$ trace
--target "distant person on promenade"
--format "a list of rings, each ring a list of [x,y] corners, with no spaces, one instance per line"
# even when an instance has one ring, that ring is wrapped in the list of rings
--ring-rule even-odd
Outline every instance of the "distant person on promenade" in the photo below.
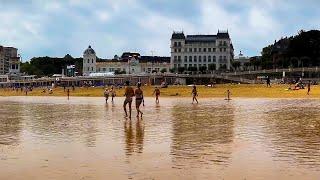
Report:
[[[193,87],[192,93],[193,99],[192,103],[194,103],[195,100],[198,105],[198,101],[197,98],[198,94],[195,84]]]
[[[107,88],[105,88],[104,95],[106,103],[108,103],[109,93],[109,89]]]
[[[267,87],[271,87],[271,81],[269,76],[267,76],[267,81],[266,79]]]
[[[156,103],[159,103],[160,89],[157,87],[155,87],[155,89],[153,93],[153,95],[157,96],[156,97]]]
[[[141,84],[142,83],[138,82],[137,87],[137,89],[135,89],[135,97],[136,107],[137,113],[137,117],[139,117],[139,113],[142,118],[143,112],[140,110],[140,106],[144,98],[143,93],[143,91],[141,89]]]
[[[307,95],[310,95],[311,87],[311,82],[310,79],[307,85]]]
[[[114,97],[116,96],[116,92],[113,85],[112,87],[111,85],[111,90],[110,91],[112,99],[112,102],[114,102]]]
[[[131,118],[132,108],[132,97],[134,96],[134,92],[133,88],[129,85],[129,81],[126,81],[125,94],[124,93],[125,97],[125,98],[123,106],[125,112],[125,116],[128,117],[127,108],[126,110],[126,105],[129,104],[129,118]]]

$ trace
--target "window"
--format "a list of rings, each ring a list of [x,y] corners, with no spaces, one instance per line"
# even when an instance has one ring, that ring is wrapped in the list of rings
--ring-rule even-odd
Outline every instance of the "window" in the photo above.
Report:
[[[199,56],[199,62],[203,61],[202,60],[201,56]]]
[[[197,48],[194,48],[194,52],[197,52]]]
[[[184,52],[187,52],[187,48],[186,49],[185,47]]]
[[[208,48],[208,52],[211,52],[211,48]]]
[[[90,63],[90,60],[88,58],[87,63]]]
[[[177,60],[177,56],[174,56],[174,62],[178,61]]]
[[[206,52],[206,48],[205,49],[204,47],[203,52]]]
[[[192,48],[189,48],[189,52],[192,52]]]
[[[199,48],[199,52],[201,52],[201,48]]]
[[[223,61],[222,60],[222,56],[219,56],[219,62]]]
[[[187,64],[184,64],[184,67],[187,68]]]
[[[192,67],[192,64],[189,64],[189,67]]]
[[[194,56],[194,62],[197,62],[197,56]]]
[[[189,62],[192,62],[192,56],[189,56]]]
[[[216,52],[216,48],[214,48],[213,47],[212,52]]]
[[[226,41],[224,41],[223,44],[225,47],[227,45]]]
[[[174,52],[177,52],[177,49],[175,47]]]
[[[177,45],[177,42],[174,42],[174,47],[178,46]]]
[[[208,62],[211,62],[211,56],[208,56]]]
[[[106,68],[103,68],[103,71],[106,72]]]
[[[187,56],[184,56],[184,62],[187,62]]]
[[[203,56],[203,62],[206,62],[206,56]]]
[[[181,42],[178,42],[178,46],[181,46]]]
[[[223,48],[220,48],[220,52],[223,52],[222,49]]]
[[[216,56],[213,56],[213,62],[216,62]]]
[[[93,60],[92,58],[92,62],[93,64]]]
[[[92,72],[93,71],[93,67],[91,67]]]
[[[88,66],[87,71],[90,71],[89,67]]]
[[[178,56],[178,62],[181,62],[181,56]]]
[[[226,52],[226,48],[224,48],[224,52]]]
[[[179,47],[178,52],[181,52],[181,48],[180,49]]]

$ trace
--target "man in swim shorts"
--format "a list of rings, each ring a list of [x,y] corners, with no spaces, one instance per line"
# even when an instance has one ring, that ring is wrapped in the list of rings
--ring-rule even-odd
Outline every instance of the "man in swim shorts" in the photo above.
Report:
[[[127,109],[126,108],[127,104],[129,104],[129,118],[131,118],[132,106],[132,97],[134,96],[134,92],[133,88],[129,85],[129,81],[126,81],[125,94],[124,93],[125,98],[123,106],[125,112],[125,116],[128,117]]]

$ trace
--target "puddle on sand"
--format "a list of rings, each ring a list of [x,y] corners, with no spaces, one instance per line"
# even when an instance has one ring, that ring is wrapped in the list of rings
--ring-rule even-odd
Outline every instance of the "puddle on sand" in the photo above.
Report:
[[[146,106],[141,108],[145,115],[142,119],[135,117],[135,110],[131,120],[124,118],[122,106],[123,98],[116,98],[115,104],[105,105],[103,98],[72,98],[68,101],[63,97],[0,97],[0,179],[129,179],[162,179],[166,178],[177,179],[282,179],[316,179],[320,177],[320,102],[316,100],[272,99],[235,99],[229,102],[218,99],[200,99],[200,105],[190,104],[190,99],[182,98],[161,98],[159,106],[155,104],[154,99],[146,98]]]

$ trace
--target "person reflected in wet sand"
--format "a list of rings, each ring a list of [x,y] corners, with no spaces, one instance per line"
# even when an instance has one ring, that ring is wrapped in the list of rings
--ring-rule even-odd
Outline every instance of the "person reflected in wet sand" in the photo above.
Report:
[[[192,93],[193,99],[192,103],[194,103],[195,100],[198,105],[198,101],[197,98],[198,94],[195,84],[193,87]]]
[[[143,96],[143,92],[141,88],[141,84],[142,83],[138,82],[137,87],[137,89],[135,89],[135,99],[136,97],[135,101],[136,103],[137,117],[139,117],[139,113],[142,118],[143,113],[140,109],[140,106],[143,101],[144,97]]]
[[[155,89],[153,93],[153,95],[157,96],[156,97],[156,103],[159,103],[160,89],[157,87],[155,87]]]
[[[129,106],[129,118],[131,118],[132,108],[132,99],[134,95],[134,91],[132,87],[128,84],[130,84],[129,81],[126,81],[125,94],[124,93],[125,98],[123,106],[125,114],[125,117],[128,117],[127,108],[126,110],[127,103]]]

